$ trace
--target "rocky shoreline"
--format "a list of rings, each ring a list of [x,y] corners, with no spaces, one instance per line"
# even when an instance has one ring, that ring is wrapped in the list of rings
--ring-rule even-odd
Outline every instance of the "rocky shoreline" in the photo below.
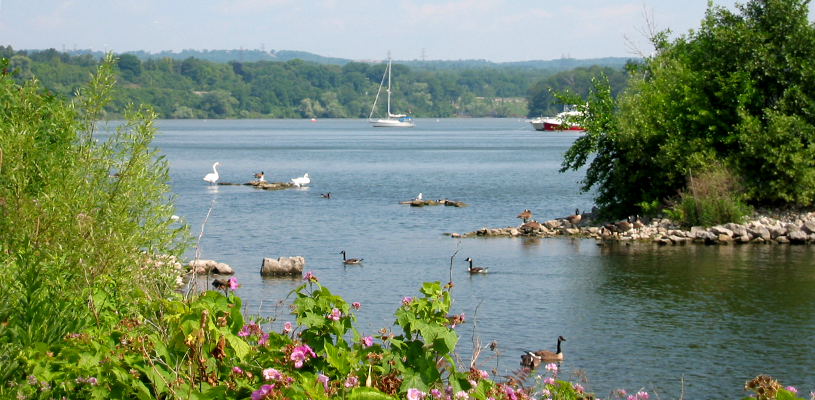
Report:
[[[563,219],[550,220],[542,223],[530,221],[516,227],[496,228],[483,228],[464,234],[452,233],[448,235],[454,238],[489,237],[533,237],[538,238],[561,237],[594,238],[601,245],[607,242],[628,242],[632,241],[651,242],[663,245],[672,245],[689,243],[710,244],[751,243],[790,244],[815,244],[815,213],[810,210],[788,209],[790,210],[763,210],[755,212],[748,221],[741,224],[732,223],[714,226],[709,228],[695,227],[684,229],[672,221],[662,218],[624,223],[610,223],[595,221],[591,213],[583,213],[580,222],[573,224]]]

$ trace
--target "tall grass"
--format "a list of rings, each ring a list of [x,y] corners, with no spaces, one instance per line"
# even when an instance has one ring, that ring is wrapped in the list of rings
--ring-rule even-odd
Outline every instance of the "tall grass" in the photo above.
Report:
[[[717,164],[707,168],[697,175],[688,173],[686,190],[680,192],[678,198],[669,213],[670,217],[687,226],[711,226],[733,222],[740,223],[752,212],[752,208],[743,201],[743,191],[739,181],[739,178],[722,165]]]

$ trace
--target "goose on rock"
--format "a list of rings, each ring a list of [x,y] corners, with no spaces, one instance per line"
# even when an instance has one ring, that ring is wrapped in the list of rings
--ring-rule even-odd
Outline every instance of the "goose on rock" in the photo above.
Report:
[[[346,259],[346,251],[344,250],[340,252],[343,256],[343,263],[346,264],[354,264],[352,265],[360,264],[365,259],[360,259],[352,258]]]
[[[530,210],[528,209],[525,210],[519,214],[518,214],[517,218],[520,218],[525,224],[530,219],[532,215]]]
[[[217,162],[215,162],[212,167],[213,171],[212,173],[209,173],[204,176],[203,180],[207,181],[211,185],[218,181],[219,177],[216,167],[221,165],[221,163]]]
[[[489,267],[484,268],[480,267],[473,267],[473,261],[472,259],[468,257],[465,261],[469,262],[468,272],[471,274],[485,274],[489,271],[488,270]]]
[[[575,214],[564,217],[558,219],[564,220],[568,222],[573,225],[578,223],[582,220],[582,216],[579,211],[579,209],[575,209]]]
[[[265,181],[265,176],[264,172],[259,172],[261,173],[255,173],[254,176],[258,181],[263,182]]]

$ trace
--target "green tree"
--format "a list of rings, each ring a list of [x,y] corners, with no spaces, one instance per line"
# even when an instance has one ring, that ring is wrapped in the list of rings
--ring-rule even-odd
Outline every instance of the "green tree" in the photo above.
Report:
[[[689,176],[702,174],[720,164],[741,181],[747,200],[756,203],[786,203],[809,204],[815,199],[815,109],[815,28],[808,20],[807,2],[798,0],[752,0],[732,11],[710,4],[701,27],[671,42],[666,39],[669,32],[659,32],[651,39],[658,52],[641,64],[631,66],[629,88],[614,102],[607,81],[595,86],[580,122],[591,129],[566,154],[562,169],[578,169],[589,163],[583,189],[597,188],[597,203],[619,217],[639,212],[638,204],[670,198],[685,188]],[[575,96],[561,96],[561,101],[578,101]]]

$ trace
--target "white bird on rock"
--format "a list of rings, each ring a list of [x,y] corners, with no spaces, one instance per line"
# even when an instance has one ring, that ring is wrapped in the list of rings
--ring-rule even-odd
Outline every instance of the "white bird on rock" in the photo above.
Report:
[[[415,200],[420,201],[422,201],[423,194],[421,193],[419,193],[415,199]]]
[[[308,173],[305,173],[303,177],[293,178],[291,180],[294,185],[298,187],[306,185],[310,183],[310,179],[308,175]]]
[[[210,183],[211,186],[214,183],[219,179],[219,175],[217,171],[216,166],[220,166],[222,164],[218,162],[217,162],[213,164],[213,172],[211,173],[206,174],[204,178],[202,179]]]

